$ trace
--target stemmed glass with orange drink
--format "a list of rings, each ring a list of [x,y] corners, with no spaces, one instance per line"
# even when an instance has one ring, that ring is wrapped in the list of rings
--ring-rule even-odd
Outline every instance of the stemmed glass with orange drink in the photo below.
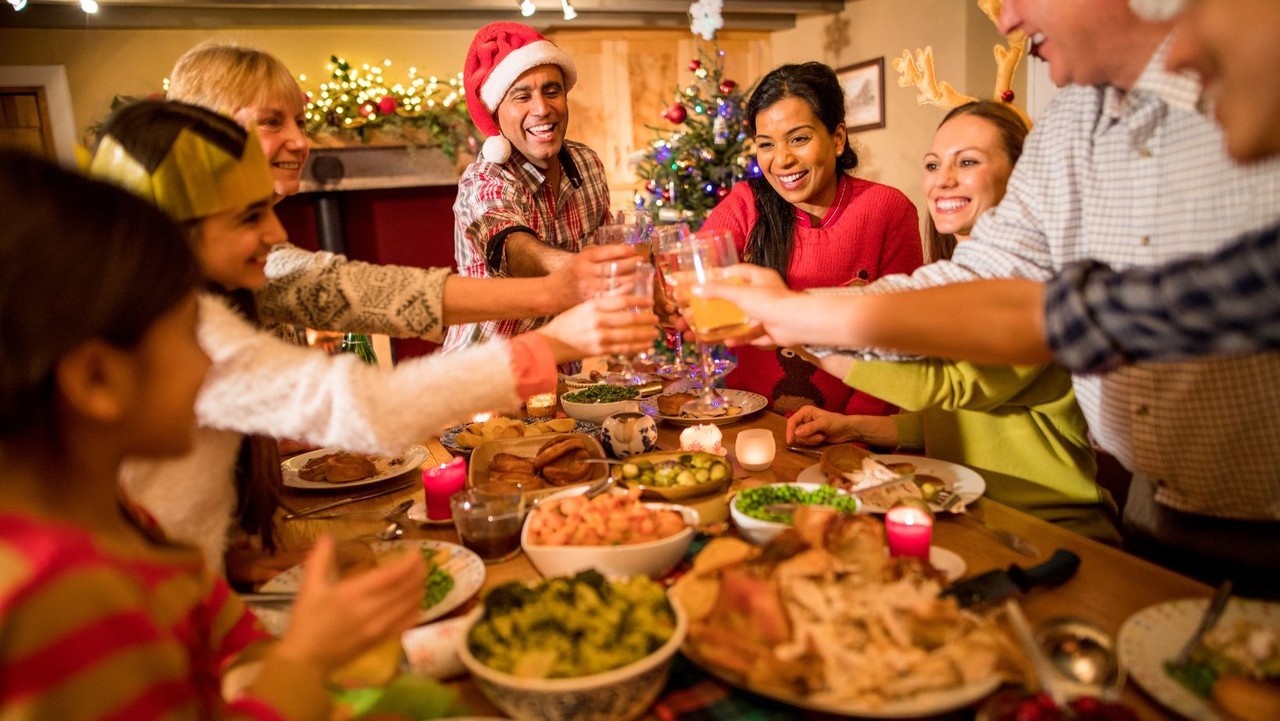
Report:
[[[726,413],[730,404],[714,387],[715,368],[708,345],[755,332],[759,326],[735,304],[722,298],[703,298],[692,295],[692,289],[711,282],[726,283],[742,282],[729,274],[727,269],[739,262],[732,235],[728,230],[706,230],[688,235],[672,253],[675,271],[666,278],[677,299],[682,314],[698,341],[702,370],[700,375],[701,392],[698,398],[688,403],[682,410],[693,415],[710,416]]]

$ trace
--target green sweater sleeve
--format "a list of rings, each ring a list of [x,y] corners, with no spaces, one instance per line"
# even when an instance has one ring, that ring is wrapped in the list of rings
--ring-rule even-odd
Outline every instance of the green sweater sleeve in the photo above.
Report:
[[[906,449],[919,450],[925,448],[925,439],[922,416],[918,413],[900,413],[892,416],[898,433],[898,449]]]
[[[1031,388],[1047,365],[1019,366],[997,366],[929,359],[920,361],[902,362],[880,361],[854,362],[844,379],[846,384],[892,403],[908,411],[917,411],[928,408],[951,410],[989,411],[1007,405],[1032,405],[1046,399],[1019,398],[1019,394]]]

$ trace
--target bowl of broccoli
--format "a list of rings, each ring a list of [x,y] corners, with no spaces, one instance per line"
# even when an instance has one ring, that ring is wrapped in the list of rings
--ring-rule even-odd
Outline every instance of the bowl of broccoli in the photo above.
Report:
[[[515,582],[496,587],[485,596],[483,607],[459,642],[459,656],[479,688],[498,707],[512,719],[536,721],[626,721],[639,717],[655,700],[667,681],[672,661],[687,632],[687,620],[680,608],[669,602],[662,587],[645,576],[610,579],[591,569],[570,577],[555,577],[530,585]]]

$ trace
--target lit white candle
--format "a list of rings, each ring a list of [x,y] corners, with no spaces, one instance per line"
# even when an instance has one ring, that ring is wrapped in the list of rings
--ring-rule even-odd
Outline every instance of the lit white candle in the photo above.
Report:
[[[482,423],[489,420],[493,417],[493,413],[486,412],[484,413],[479,413],[471,417],[471,423]]]
[[[685,451],[702,451],[721,455],[725,454],[721,443],[723,436],[719,428],[712,424],[700,424],[686,428],[680,435],[680,441],[681,449]]]
[[[776,442],[773,433],[767,429],[749,429],[739,433],[735,442],[735,453],[739,462],[746,471],[762,471],[769,468],[774,458],[776,450]]]
[[[526,402],[526,406],[529,416],[534,417],[550,417],[554,415],[557,398],[556,393],[552,392],[550,393],[537,394],[529,397]]]

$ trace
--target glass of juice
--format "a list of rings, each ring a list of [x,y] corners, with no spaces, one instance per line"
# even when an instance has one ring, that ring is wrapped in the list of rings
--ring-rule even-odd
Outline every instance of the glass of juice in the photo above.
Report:
[[[450,502],[455,527],[462,545],[473,551],[487,564],[497,563],[511,559],[520,552],[520,535],[525,513],[525,503],[523,493],[507,484],[483,484],[462,491],[452,496]]]

